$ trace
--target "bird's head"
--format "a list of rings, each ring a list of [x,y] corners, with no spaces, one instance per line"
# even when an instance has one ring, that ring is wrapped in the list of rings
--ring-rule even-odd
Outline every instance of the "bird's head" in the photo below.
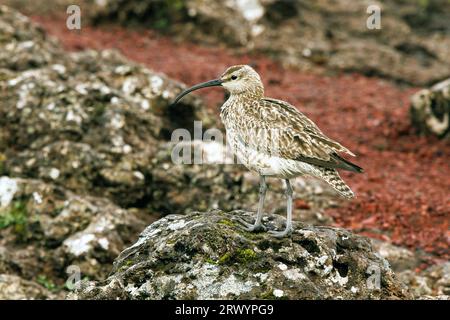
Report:
[[[219,78],[198,84],[181,92],[175,99],[174,104],[178,102],[181,98],[192,91],[207,87],[218,86],[222,86],[232,95],[243,94],[255,97],[256,98],[261,98],[264,94],[264,89],[263,84],[259,75],[253,68],[247,65],[235,65],[237,66],[232,66],[226,69]]]

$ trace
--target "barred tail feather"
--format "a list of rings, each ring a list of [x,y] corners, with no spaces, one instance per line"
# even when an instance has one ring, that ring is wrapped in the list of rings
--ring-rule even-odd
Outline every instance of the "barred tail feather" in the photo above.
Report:
[[[348,199],[350,199],[354,197],[354,193],[353,192],[346,184],[339,175],[337,171],[334,169],[325,168],[321,168],[321,178],[327,182],[330,185],[342,196]]]

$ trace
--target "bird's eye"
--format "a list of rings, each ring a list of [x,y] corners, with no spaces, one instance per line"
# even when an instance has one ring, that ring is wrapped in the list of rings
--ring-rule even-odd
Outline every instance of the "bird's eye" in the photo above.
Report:
[[[232,75],[231,78],[231,80],[236,80],[237,78],[237,76],[236,75]]]

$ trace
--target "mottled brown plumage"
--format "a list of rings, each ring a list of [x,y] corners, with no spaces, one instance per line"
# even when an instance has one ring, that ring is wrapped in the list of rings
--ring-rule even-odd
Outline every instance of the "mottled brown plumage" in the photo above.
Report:
[[[315,124],[293,106],[285,101],[264,97],[264,88],[258,73],[249,66],[245,65],[239,65],[228,68],[219,79],[210,81],[193,87],[183,92],[177,97],[176,102],[184,95],[194,90],[204,87],[220,85],[230,92],[230,96],[221,109],[221,118],[225,126],[227,134],[227,141],[238,158],[247,168],[258,173],[261,177],[260,202],[258,208],[257,218],[254,225],[245,224],[250,231],[261,229],[262,208],[266,191],[265,176],[285,179],[288,199],[288,203],[286,229],[281,232],[272,232],[275,236],[282,237],[292,232],[291,216],[292,212],[292,190],[289,179],[303,175],[310,175],[324,180],[342,196],[350,199],[355,195],[340,177],[336,169],[341,169],[356,172],[362,172],[361,168],[341,157],[338,153],[344,153],[354,156],[353,153],[339,143],[325,136]]]
[[[233,127],[239,134],[244,143],[250,147],[271,154],[277,153],[280,157],[304,162],[329,168],[338,168],[346,170],[359,172],[360,168],[343,159],[336,153],[341,152],[355,156],[349,150],[337,142],[325,136],[313,122],[291,105],[283,101],[269,98],[262,98],[253,100],[244,99],[235,102],[236,107],[226,104],[222,112],[222,117],[229,127]],[[254,139],[254,133],[260,132],[259,139]]]

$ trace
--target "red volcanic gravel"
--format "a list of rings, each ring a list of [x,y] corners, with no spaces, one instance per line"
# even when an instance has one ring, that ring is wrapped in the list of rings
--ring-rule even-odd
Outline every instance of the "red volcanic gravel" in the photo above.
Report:
[[[348,228],[362,234],[431,253],[438,259],[448,259],[450,199],[450,144],[432,137],[418,137],[410,126],[409,117],[409,97],[418,89],[402,89],[388,82],[355,74],[347,74],[334,77],[305,74],[293,69],[285,69],[272,60],[256,55],[234,55],[224,47],[207,47],[191,43],[175,41],[151,31],[128,30],[114,26],[96,28],[83,26],[82,31],[70,31],[66,29],[64,20],[52,18],[34,17],[49,33],[57,37],[68,50],[116,48],[129,58],[190,85],[215,78],[228,66],[235,64],[253,64],[261,75],[266,87],[266,95],[289,101],[317,123],[324,133],[340,142],[359,156],[351,160],[366,169],[364,174],[341,173],[343,177],[357,194],[357,198],[337,208],[329,209],[327,213],[333,217],[337,226]],[[216,107],[223,99],[223,90],[215,88],[199,92],[209,104]]]

